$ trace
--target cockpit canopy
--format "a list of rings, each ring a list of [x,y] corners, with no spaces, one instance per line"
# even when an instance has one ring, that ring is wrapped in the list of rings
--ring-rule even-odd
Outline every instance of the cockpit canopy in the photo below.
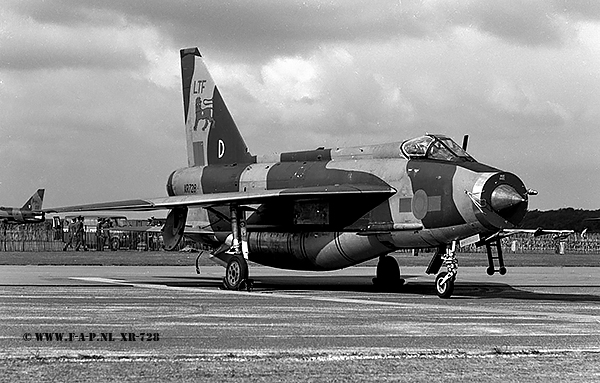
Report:
[[[475,161],[466,151],[450,138],[442,135],[437,135],[429,134],[424,136],[408,140],[402,143],[401,148],[404,155],[411,159],[428,159],[453,162]]]

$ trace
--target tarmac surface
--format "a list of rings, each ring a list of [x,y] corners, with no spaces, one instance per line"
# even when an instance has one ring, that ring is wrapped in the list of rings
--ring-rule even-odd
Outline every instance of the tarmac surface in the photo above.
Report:
[[[371,285],[374,267],[355,267],[333,272],[297,272],[252,266],[250,273],[255,282],[252,292],[221,290],[224,269],[217,266],[202,267],[201,276],[188,266],[0,266],[0,375],[18,381],[72,380],[158,381],[207,380],[225,381],[328,380],[343,381],[474,381],[540,381],[550,379],[578,381],[600,381],[600,267],[512,267],[505,276],[487,276],[483,267],[460,267],[453,298],[440,300],[434,292],[433,277],[425,275],[422,267],[401,268],[407,283],[393,292],[379,292]]]

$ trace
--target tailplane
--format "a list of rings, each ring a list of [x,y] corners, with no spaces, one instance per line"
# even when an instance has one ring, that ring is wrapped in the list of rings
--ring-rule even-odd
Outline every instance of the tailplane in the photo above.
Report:
[[[46,189],[38,189],[31,197],[23,206],[22,209],[24,210],[37,211],[41,211],[42,207],[45,190]]]
[[[189,48],[180,50],[181,59],[184,111],[187,144],[188,166],[203,166],[213,164],[254,163],[257,159],[249,153],[247,147],[216,86],[197,48]]]

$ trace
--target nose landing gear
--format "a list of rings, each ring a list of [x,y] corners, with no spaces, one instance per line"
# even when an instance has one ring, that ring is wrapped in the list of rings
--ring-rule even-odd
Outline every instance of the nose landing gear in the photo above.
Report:
[[[447,271],[441,272],[437,275],[435,282],[435,286],[437,294],[440,298],[450,298],[454,290],[454,284],[458,269],[458,261],[456,257],[456,248],[457,242],[453,241],[450,247],[442,246],[438,248],[431,261],[426,271],[429,274],[434,274],[438,272],[442,265],[446,266]]]
[[[435,282],[435,286],[437,294],[441,298],[449,298],[452,294],[454,290],[454,285],[455,277],[451,276],[448,272],[442,272],[437,275]]]

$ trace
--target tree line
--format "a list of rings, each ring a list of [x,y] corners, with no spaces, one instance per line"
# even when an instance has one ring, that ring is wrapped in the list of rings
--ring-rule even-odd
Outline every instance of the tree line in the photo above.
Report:
[[[534,210],[528,211],[519,227],[521,228],[530,229],[542,228],[547,229],[558,229],[573,230],[580,232],[587,228],[587,232],[600,232],[600,210],[588,210],[569,208],[560,208],[562,209],[545,211]],[[596,217],[598,220],[591,220]]]

